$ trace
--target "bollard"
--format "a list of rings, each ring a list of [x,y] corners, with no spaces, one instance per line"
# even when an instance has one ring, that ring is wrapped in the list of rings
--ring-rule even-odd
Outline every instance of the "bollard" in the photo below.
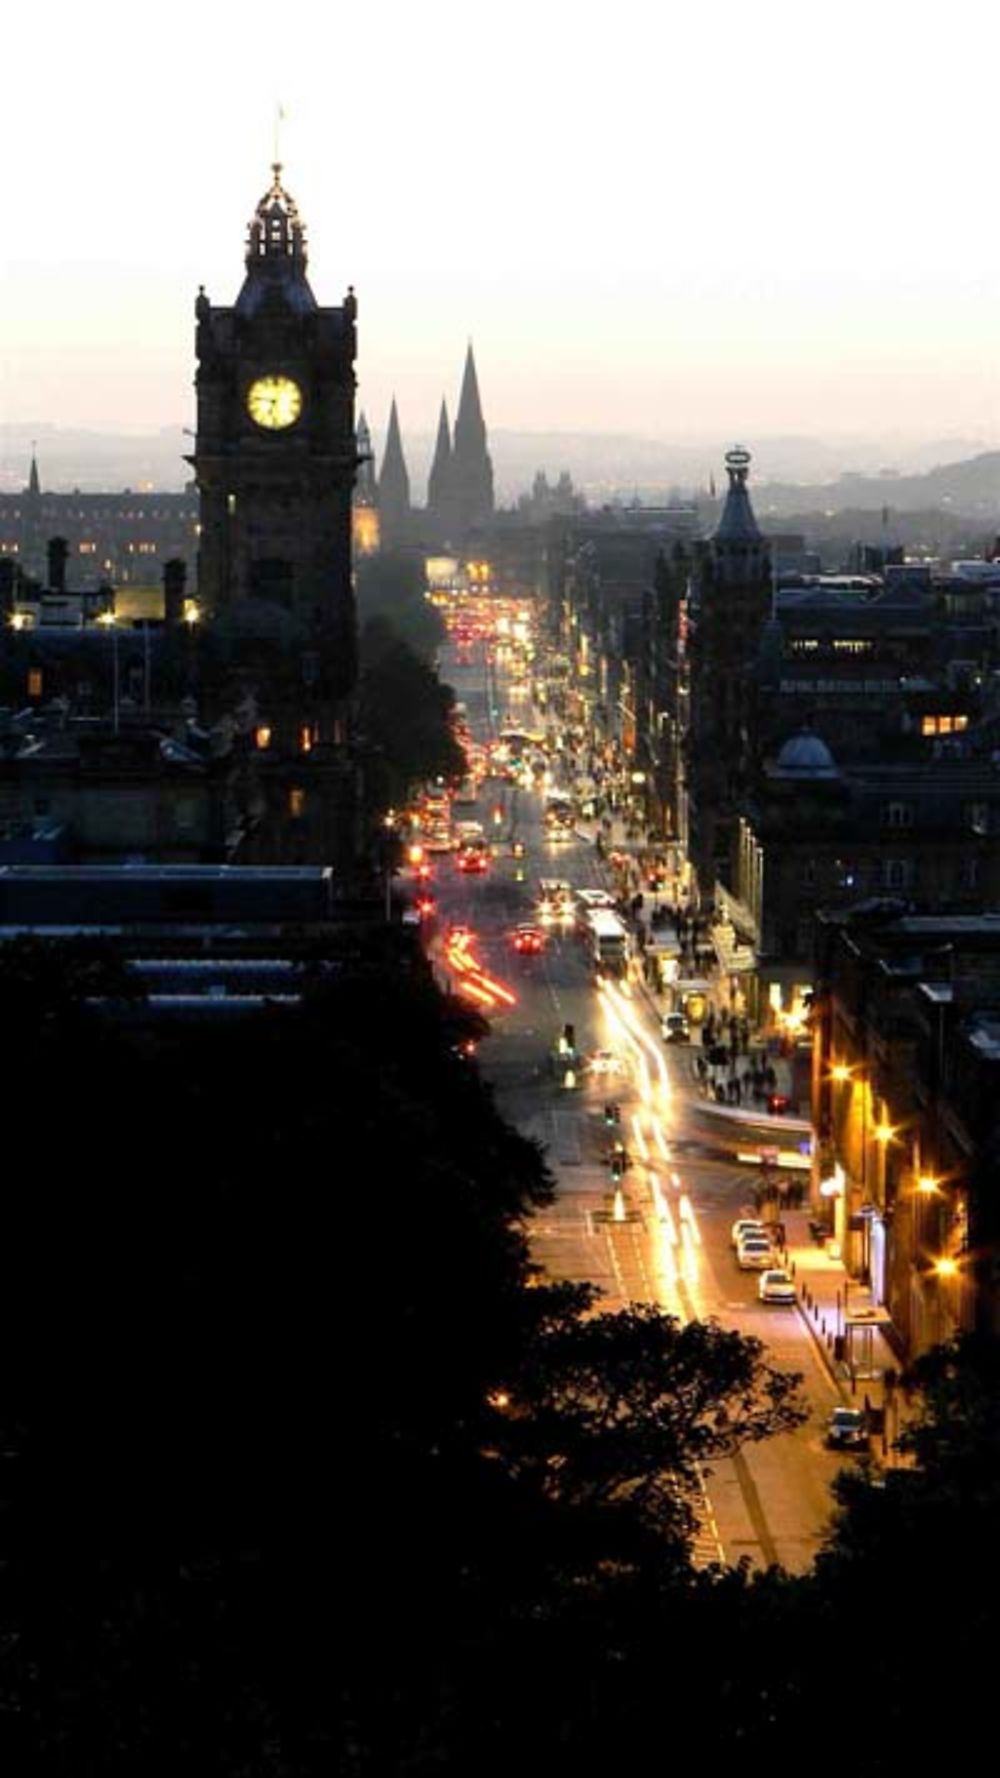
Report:
[[[825,1317],[820,1317],[820,1326],[821,1332],[825,1339],[826,1333],[826,1322]]]
[[[814,1301],[812,1306],[813,1312],[814,1322],[818,1322],[819,1316],[819,1311],[818,1304]]]
[[[796,1264],[794,1260],[789,1262],[790,1275],[794,1282],[796,1276]]]

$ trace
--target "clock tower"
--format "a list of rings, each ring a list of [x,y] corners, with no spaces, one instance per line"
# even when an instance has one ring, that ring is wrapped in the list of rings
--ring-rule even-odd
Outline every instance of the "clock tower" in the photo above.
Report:
[[[192,462],[200,498],[198,600],[211,625],[310,651],[329,698],[337,702],[350,696],[355,672],[355,625],[351,573],[351,508],[357,458],[354,412],[357,303],[350,289],[341,307],[320,307],[308,282],[305,230],[296,205],[282,184],[280,163],[274,163],[271,183],[248,226],[245,280],[233,307],[214,306],[202,288],[196,300],[197,432]]]

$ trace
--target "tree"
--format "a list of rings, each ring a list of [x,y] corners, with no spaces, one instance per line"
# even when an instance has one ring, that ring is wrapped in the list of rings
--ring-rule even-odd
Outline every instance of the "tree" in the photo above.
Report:
[[[700,1467],[756,1441],[796,1427],[804,1417],[796,1375],[779,1371],[767,1362],[762,1343],[708,1321],[683,1323],[651,1305],[635,1305],[618,1313],[592,1314],[590,1293],[565,1288],[531,1293],[539,1314],[510,1385],[511,1408],[506,1417],[507,1437],[500,1442],[516,1474],[532,1473],[546,1494],[571,1506],[628,1506],[640,1524],[688,1544],[696,1524],[694,1502],[701,1487]]]
[[[380,553],[359,560],[357,572],[357,594],[359,617],[362,624],[378,619],[388,623],[396,635],[416,653],[429,662],[445,640],[445,627],[439,612],[426,598],[426,582],[422,558],[399,553]]]
[[[414,784],[439,777],[448,780],[465,775],[465,755],[453,732],[454,693],[395,633],[391,625],[379,617],[366,624],[361,640],[362,667],[359,700],[359,727],[370,754],[371,801],[376,808],[404,802]]]

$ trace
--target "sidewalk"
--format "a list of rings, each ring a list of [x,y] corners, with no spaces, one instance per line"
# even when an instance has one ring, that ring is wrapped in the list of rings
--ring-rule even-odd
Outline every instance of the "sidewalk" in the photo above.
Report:
[[[779,1210],[771,1220],[781,1220],[784,1231],[783,1261],[795,1280],[798,1310],[812,1338],[819,1357],[845,1405],[865,1409],[871,1417],[871,1452],[885,1463],[898,1461],[891,1448],[900,1431],[902,1402],[896,1383],[900,1363],[887,1335],[891,1325],[886,1311],[874,1303],[869,1288],[850,1278],[831,1241],[814,1239],[813,1211],[808,1207]],[[777,1092],[792,1093],[791,1069],[783,1057],[769,1054],[767,1059],[775,1069]],[[616,818],[606,844],[618,850],[633,851],[637,844],[624,839],[624,824]],[[761,1121],[759,1108],[727,1107],[734,1118]],[[656,995],[642,978],[637,985],[658,1017],[662,1011]],[[592,841],[601,824],[595,821],[579,824],[580,837]],[[747,1177],[748,1214],[759,1214],[751,1200],[759,1179]],[[723,1011],[717,989],[710,997],[720,1017]],[[783,1120],[775,1119],[776,1131]]]
[[[813,1215],[809,1208],[780,1211],[785,1233],[785,1262],[796,1283],[798,1309],[812,1337],[819,1356],[846,1405],[869,1410],[872,1423],[871,1453],[889,1464],[894,1461],[892,1445],[900,1430],[901,1393],[895,1385],[900,1363],[886,1335],[890,1325],[887,1312],[874,1303],[869,1288],[850,1278],[832,1243],[813,1239]]]

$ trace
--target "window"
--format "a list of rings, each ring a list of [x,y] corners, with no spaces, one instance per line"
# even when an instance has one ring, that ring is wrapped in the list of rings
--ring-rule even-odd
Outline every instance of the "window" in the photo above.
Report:
[[[27,697],[32,698],[38,698],[42,697],[43,681],[43,674],[41,668],[31,668],[27,676]]]
[[[288,802],[289,814],[292,819],[299,819],[304,816],[306,795],[305,790],[300,787],[294,787],[290,789]]]
[[[859,655],[871,652],[872,644],[870,640],[849,638],[850,639],[834,639],[833,644],[834,653]]]
[[[947,735],[964,732],[968,727],[968,714],[925,714],[921,719],[921,734],[925,736]]]
[[[883,861],[882,871],[883,885],[889,889],[905,889],[911,887],[913,875],[913,868],[912,861],[905,859],[887,859]]]
[[[968,826],[977,834],[984,835],[988,833],[989,827],[989,805],[984,802],[971,802],[965,805],[965,815]]]
[[[807,888],[815,887],[817,880],[817,867],[814,859],[808,859],[801,864],[799,874],[800,887]]]
[[[913,808],[910,803],[899,801],[890,801],[883,806],[882,816],[883,824],[893,828],[907,828],[913,825]]]
[[[973,857],[961,860],[957,872],[957,885],[960,889],[975,890],[979,887],[979,860]]]

